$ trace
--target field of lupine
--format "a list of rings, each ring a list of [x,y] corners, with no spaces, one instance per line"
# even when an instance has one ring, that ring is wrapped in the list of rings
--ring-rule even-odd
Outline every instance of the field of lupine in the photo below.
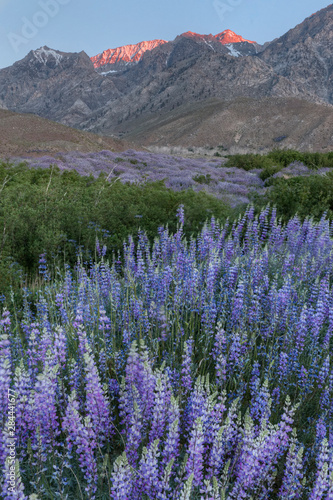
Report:
[[[53,165],[57,165],[61,171],[75,170],[82,176],[92,175],[97,178],[100,173],[106,173],[109,180],[119,179],[122,183],[140,183],[145,181],[152,182],[164,180],[167,187],[176,190],[183,190],[191,188],[195,191],[203,190],[216,196],[233,206],[249,202],[253,193],[264,194],[266,190],[264,181],[260,177],[262,170],[258,168],[247,171],[242,168],[225,166],[227,159],[218,157],[202,158],[187,158],[165,154],[131,150],[120,153],[108,151],[103,151],[96,153],[85,153],[77,152],[65,153],[24,160],[32,167],[48,168]],[[275,177],[300,175],[304,176],[312,174],[313,170],[301,164],[293,164],[278,172]],[[322,174],[327,172],[330,168],[320,168],[316,174]]]
[[[333,255],[332,224],[323,216],[319,223],[293,218],[283,227],[272,209],[266,208],[256,217],[252,207],[230,227],[211,219],[196,239],[186,240],[183,234],[184,213],[181,206],[178,211],[179,226],[175,235],[161,227],[152,247],[141,231],[136,248],[131,237],[124,246],[123,257],[109,263],[104,260],[105,249],[97,243],[98,262],[67,269],[65,276],[51,281],[46,255],[40,255],[40,271],[43,282],[36,301],[32,301],[32,291],[25,289],[23,310],[10,313],[4,307],[0,324],[0,457],[3,474],[1,484],[3,499],[82,499],[149,500],[286,499],[332,500],[333,496],[333,380],[332,359],[333,337],[333,300],[332,281]],[[15,415],[15,467],[11,465],[9,419],[10,412]]]
[[[255,190],[262,190],[264,184],[258,176],[259,170],[255,172],[249,172],[236,168],[230,168],[220,169],[222,162],[221,158],[190,158],[178,157],[170,155],[131,150],[120,153],[108,151],[103,151],[96,153],[85,153],[75,152],[58,154],[54,157],[48,156],[26,160],[31,167],[49,168],[53,164],[57,165],[61,171],[75,170],[81,175],[92,175],[97,178],[100,173],[106,173],[110,181],[117,178],[124,183],[140,183],[145,181],[152,182],[164,180],[167,187],[176,190],[182,190],[192,188],[196,191],[204,190],[217,196],[234,205],[249,202],[248,195]]]

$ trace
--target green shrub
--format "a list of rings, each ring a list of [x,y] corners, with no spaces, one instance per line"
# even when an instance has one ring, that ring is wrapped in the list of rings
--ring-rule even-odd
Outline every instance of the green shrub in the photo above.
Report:
[[[195,176],[194,175],[193,180],[196,182],[202,184],[210,184],[211,180],[211,175],[209,174],[205,175],[203,174],[199,174]]]
[[[254,169],[260,169],[269,168],[274,166],[278,166],[276,161],[268,157],[257,154],[238,154],[230,156],[230,155],[227,156],[228,160],[224,166],[229,168],[230,167],[239,168],[243,169],[247,171]]]
[[[262,170],[259,175],[260,179],[264,181],[271,177],[271,176],[280,171],[283,167],[281,165],[279,166],[268,166],[262,169]]]
[[[119,182],[108,182],[103,174],[97,179],[91,177],[82,177],[74,171],[61,172],[57,167],[50,169],[30,169],[23,165],[14,167],[4,163],[0,165],[0,265],[7,270],[5,259],[10,258],[17,263],[22,271],[33,277],[37,271],[39,255],[47,251],[48,259],[52,259],[55,266],[67,262],[71,265],[75,264],[78,251],[82,254],[83,259],[88,260],[94,257],[96,237],[108,246],[108,258],[112,259],[113,253],[122,250],[123,242],[130,234],[136,235],[139,228],[144,229],[152,242],[157,234],[158,227],[168,225],[171,231],[175,231],[177,227],[176,211],[180,204],[184,204],[185,216],[184,233],[189,236],[200,231],[205,221],[213,215],[224,221],[232,212],[222,201],[204,192],[196,193],[192,190],[176,192],[165,187],[164,182],[136,184],[123,184]],[[3,271],[1,275],[0,292],[5,279]],[[209,176],[205,176],[205,181],[209,182]]]
[[[269,203],[277,207],[278,214],[282,219],[285,222],[297,214],[303,219],[309,216],[317,220],[321,218],[323,213],[327,213],[328,218],[333,219],[333,171],[325,175],[314,175],[306,177],[295,177],[288,179],[280,178],[272,180],[272,187],[265,197],[256,197],[256,202],[257,206],[264,205]]]

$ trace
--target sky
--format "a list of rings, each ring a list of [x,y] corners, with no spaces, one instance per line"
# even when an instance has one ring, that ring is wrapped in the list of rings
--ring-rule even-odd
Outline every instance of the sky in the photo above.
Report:
[[[30,51],[45,45],[51,48],[67,52],[79,52],[83,50],[91,57],[106,49],[153,39],[173,40],[176,36],[186,31],[192,31],[202,34],[216,34],[226,29],[230,29],[247,39],[262,43],[272,40],[282,35],[316,11],[329,5],[329,0],[139,0],[0,0],[0,68],[4,68],[23,58]]]

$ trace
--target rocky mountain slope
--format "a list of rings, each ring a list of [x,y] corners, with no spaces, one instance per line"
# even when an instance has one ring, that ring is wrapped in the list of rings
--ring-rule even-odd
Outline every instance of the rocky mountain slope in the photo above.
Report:
[[[333,150],[333,116],[332,107],[324,104],[319,104],[292,97],[273,97],[258,99],[240,97],[231,101],[223,101],[216,99],[209,99],[197,103],[185,104],[173,110],[161,115],[157,114],[134,121],[127,131],[126,137],[135,143],[153,147],[157,151],[172,152],[175,146],[187,146],[190,150],[205,146],[209,148],[216,148],[221,154],[226,151],[230,154],[256,152],[267,152],[275,148],[296,149],[303,151],[314,151],[325,152]]]
[[[259,57],[273,68],[274,72],[296,83],[297,87],[304,89],[312,95],[328,103],[333,104],[333,4],[319,11],[309,17],[303,22],[278,39],[274,41],[261,53]]]
[[[107,135],[114,134],[154,143],[186,141],[189,145],[193,139],[183,131],[166,132],[165,123],[179,124],[177,112],[185,114],[189,123],[193,122],[204,128],[221,110],[228,109],[228,121],[223,120],[218,129],[210,131],[218,143],[224,143],[229,147],[257,143],[259,147],[263,147],[280,135],[291,137],[291,143],[297,147],[330,146],[332,140],[329,136],[326,143],[314,141],[311,130],[316,123],[319,130],[329,127],[333,101],[332,73],[333,25],[333,5],[329,5],[271,43],[260,46],[227,30],[217,35],[200,35],[190,32],[184,33],[171,42],[157,40],[104,52],[91,60],[84,52],[74,54],[61,52],[44,47],[31,52],[22,60],[0,71],[0,107],[17,111],[34,113],[82,129]],[[306,122],[308,126],[289,127],[290,111],[284,103],[289,99],[311,104],[311,113],[307,115],[307,105],[293,104],[298,124]],[[258,104],[240,110],[237,103],[243,98]],[[209,120],[198,123],[195,118],[199,107]],[[196,142],[209,140],[209,129],[203,134],[196,133]],[[262,129],[263,141],[252,141],[251,136]],[[275,115],[267,118],[265,99],[269,99],[270,108]],[[286,123],[285,131],[275,128],[277,122]],[[148,131],[152,123],[156,127],[152,134]],[[253,117],[248,110],[252,107],[256,113]],[[237,127],[243,130],[240,140]]]

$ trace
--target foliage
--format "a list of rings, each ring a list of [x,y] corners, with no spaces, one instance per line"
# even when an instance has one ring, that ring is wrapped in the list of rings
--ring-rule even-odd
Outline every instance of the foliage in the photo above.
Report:
[[[225,166],[232,168],[240,168],[246,170],[246,171],[254,169],[267,169],[271,167],[277,166],[277,163],[274,158],[258,154],[236,154],[231,156],[229,155],[227,156],[228,160]]]
[[[257,198],[259,204],[271,203],[277,208],[279,216],[286,222],[297,213],[302,220],[311,215],[315,220],[319,220],[325,212],[327,217],[332,220],[333,216],[333,172],[329,172],[324,175],[314,175],[306,177],[299,176],[288,179],[279,178],[271,182],[271,188],[263,199]]]
[[[101,245],[108,243],[108,258],[122,249],[124,240],[140,228],[146,231],[152,242],[160,225],[168,225],[171,231],[175,231],[177,221],[175,216],[177,205],[184,204],[186,216],[185,232],[188,236],[201,230],[206,219],[213,215],[223,220],[231,213],[223,202],[204,192],[182,191],[175,191],[165,187],[163,181],[151,183],[147,182],[140,185],[107,180],[104,173],[97,178],[80,176],[75,170],[62,172],[56,167],[45,169],[36,169],[28,168],[24,165],[12,166],[2,163],[0,167],[0,188],[2,185],[0,201],[0,266],[6,270],[9,257],[20,266],[23,272],[34,277],[39,254],[45,251],[55,265],[62,266],[65,262],[74,265],[79,253],[85,261],[95,257],[94,253],[96,238],[100,240]],[[0,286],[4,286],[6,280],[2,274]]]
[[[194,181],[199,183],[202,184],[210,184],[211,180],[211,175],[209,174],[203,175],[205,174],[199,174],[193,177],[193,179]]]
[[[268,158],[280,164],[285,167],[291,163],[297,161],[303,163],[309,167],[314,169],[327,167],[332,168],[333,166],[333,152],[324,153],[314,152],[301,152],[293,150],[284,150],[276,149],[267,154]]]

